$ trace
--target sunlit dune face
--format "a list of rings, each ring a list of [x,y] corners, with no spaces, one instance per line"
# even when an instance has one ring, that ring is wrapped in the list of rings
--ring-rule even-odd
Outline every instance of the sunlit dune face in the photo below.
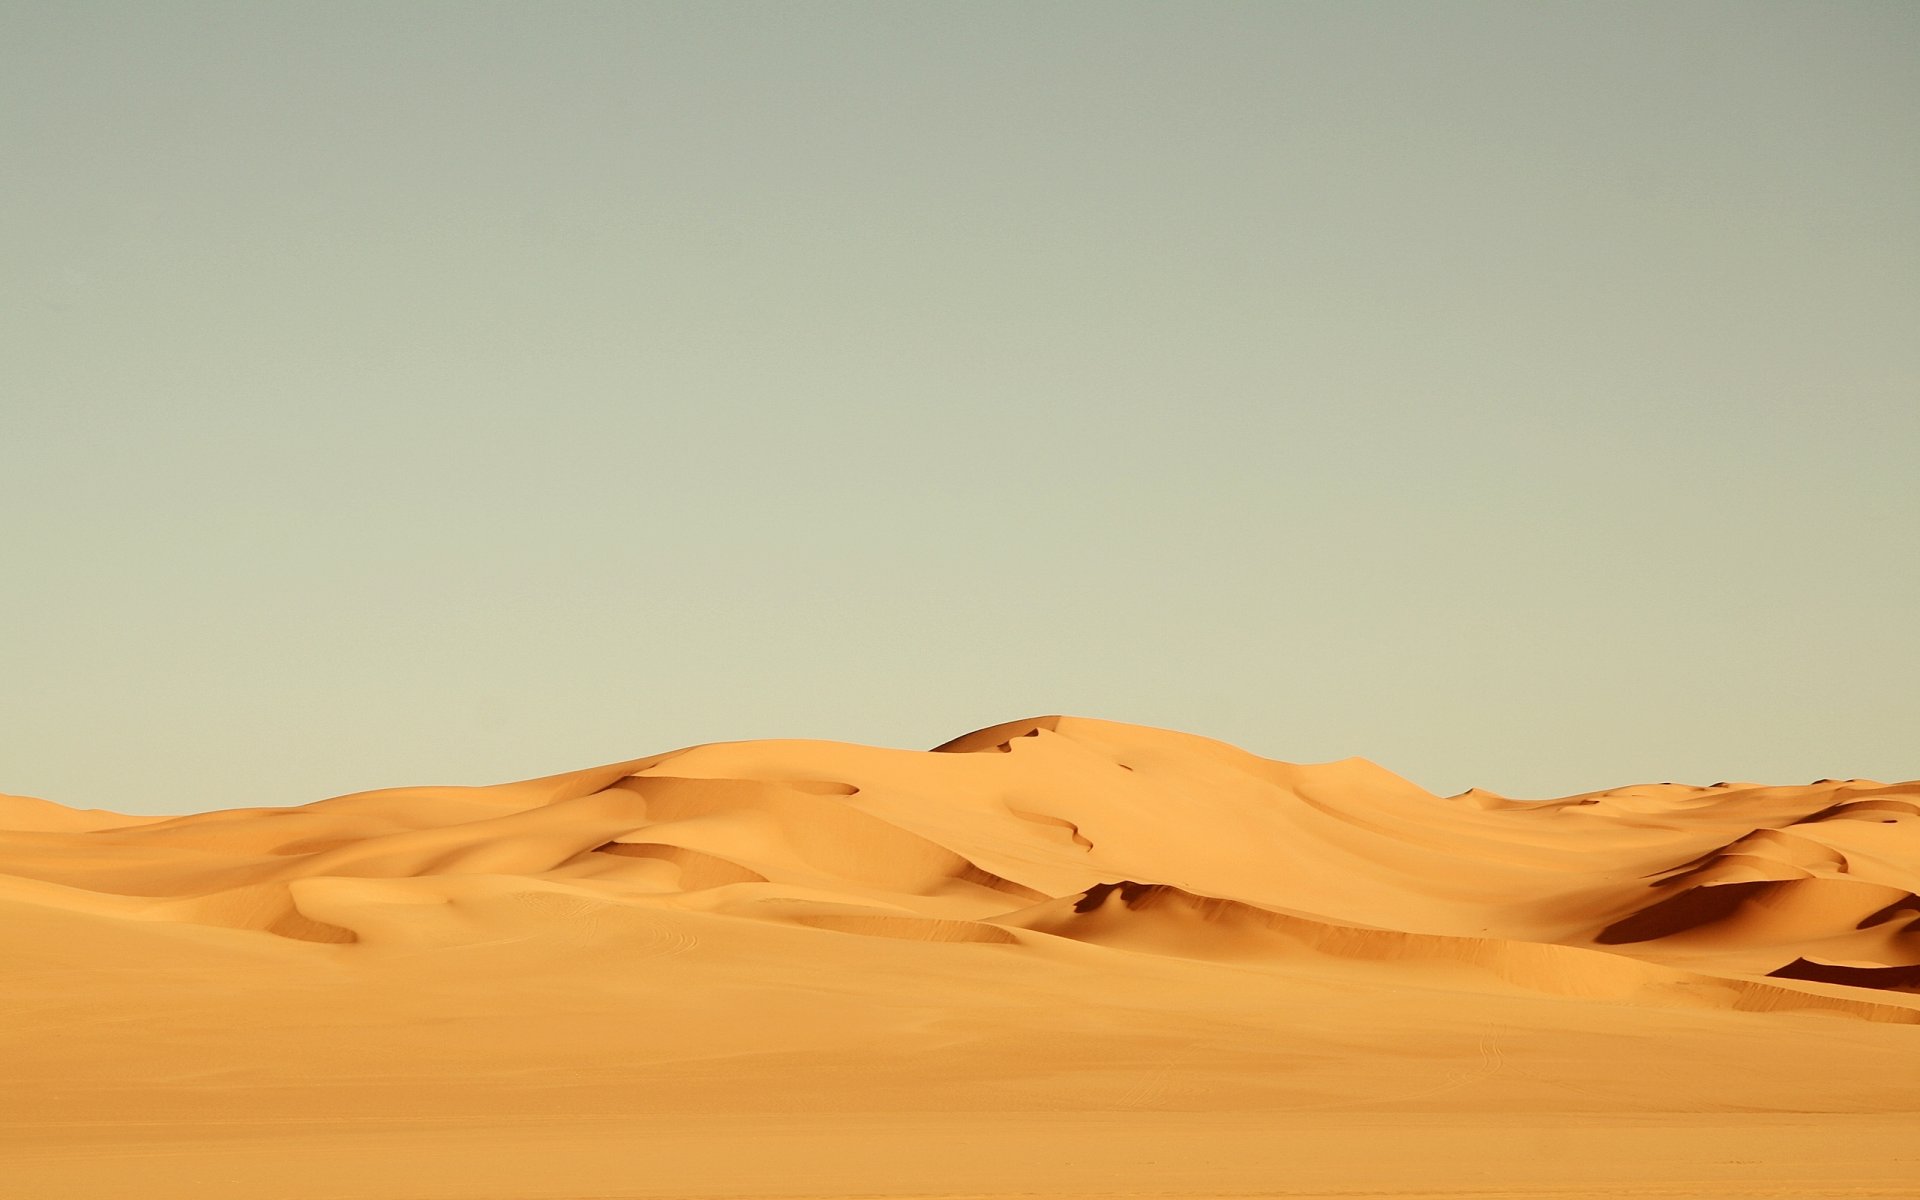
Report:
[[[581,1114],[1045,1110],[1171,1106],[1188,1113],[1442,1111],[1459,1114],[1715,1112],[1801,1104],[1874,1110],[1904,1102],[1920,1042],[1920,785],[1645,786],[1536,803],[1475,792],[1442,799],[1366,761],[1287,765],[1187,734],[1052,716],[983,730],[924,754],[818,742],[734,742],[506,786],[369,792],[297,807],[127,820],[19,799],[0,809],[0,888],[9,993],[24,1016],[2,1034],[18,1116],[78,1122],[103,1105],[156,1105],[186,1121],[357,1119],[400,1129],[419,1103],[452,1122],[544,1108]],[[1765,1069],[1741,1068],[1756,1037],[1772,1046]],[[55,1037],[70,1018],[88,1022],[85,1039]]]

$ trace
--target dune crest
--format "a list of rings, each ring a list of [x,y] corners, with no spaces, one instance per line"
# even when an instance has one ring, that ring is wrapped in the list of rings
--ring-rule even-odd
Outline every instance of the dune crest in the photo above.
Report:
[[[41,800],[0,798],[0,967],[12,1012],[0,1049],[14,1086],[0,1105],[19,1129],[67,1130],[163,1112],[192,1138],[242,1122],[502,1121],[551,1110],[569,1118],[855,1112],[1648,1113],[1907,1111],[1920,1037],[1920,783],[1646,785],[1533,802],[1476,791],[1441,798],[1365,759],[1295,765],[1187,734],[1056,715],[989,727],[921,753],[806,740],[712,744],[496,787],[392,788],[303,804],[147,819],[71,811]]]
[[[5,797],[0,884],[31,880],[96,896],[89,908],[145,922],[236,930],[351,953],[368,952],[351,913],[316,918],[296,897],[336,880],[384,880],[394,894],[440,895],[447,880],[477,876],[583,888],[607,905],[711,914],[872,936],[999,942],[1010,927],[1148,954],[1298,964],[1298,955],[1484,964],[1488,946],[1556,945],[1738,977],[1814,978],[1870,991],[1905,990],[1906,969],[1920,967],[1920,933],[1886,914],[1920,910],[1920,786],[1822,782],[1804,787],[1644,785],[1536,803],[1475,791],[1444,800],[1363,759],[1309,765],[1270,761],[1205,737],[1055,715],[990,726],[921,754],[824,743],[722,743],[500,787],[404,789],[342,797],[290,809],[253,809],[154,820],[75,812],[44,801]],[[1813,969],[1823,961],[1868,962],[1879,968]],[[15,892],[19,902],[45,902],[46,892]]]

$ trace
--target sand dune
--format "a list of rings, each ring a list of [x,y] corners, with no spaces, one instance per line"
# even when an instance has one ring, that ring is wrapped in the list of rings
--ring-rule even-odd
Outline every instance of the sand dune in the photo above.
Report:
[[[249,1194],[152,1174],[153,1161],[286,1123],[396,1132],[641,1118],[745,1120],[744,1114],[947,1113],[964,1128],[997,1113],[1112,1114],[1109,1133],[1146,1114],[1482,1113],[1491,1122],[1559,1112],[1620,1121],[1653,1113],[1897,1113],[1920,1106],[1920,783],[1648,785],[1535,802],[1474,791],[1443,799],[1365,760],[1288,765],[1188,734],[1050,716],[976,731],[926,753],[814,742],[720,743],[502,787],[397,789],[280,807],[137,819],[0,796],[0,914],[10,1019],[0,1034],[12,1152],[46,1195],[113,1195],[139,1178],[147,1195]],[[547,1195],[749,1194],[735,1166],[713,1162],[706,1192],[603,1179],[593,1152]],[[761,1194],[947,1194],[905,1164],[886,1178],[852,1165],[834,1187]],[[163,1148],[82,1172],[49,1147],[95,1145],[133,1130]],[[1250,1151],[1206,1187],[1286,1195],[1272,1161]],[[323,1170],[281,1195],[486,1195],[485,1182],[330,1192]],[[1028,1193],[1102,1194],[1036,1167]],[[840,1136],[856,1150],[867,1122],[850,1116]]]

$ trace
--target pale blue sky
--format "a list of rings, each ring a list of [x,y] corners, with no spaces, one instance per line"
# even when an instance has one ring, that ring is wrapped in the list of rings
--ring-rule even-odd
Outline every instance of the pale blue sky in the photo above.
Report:
[[[296,802],[373,786],[506,781],[706,741],[791,735],[920,747],[998,720],[1056,710],[1204,732],[1286,760],[1368,756],[1431,788],[1551,795],[1641,780],[1920,776],[1920,5],[1887,4],[24,4],[0,0],[0,483],[7,577],[0,593],[0,790],[141,812]]]

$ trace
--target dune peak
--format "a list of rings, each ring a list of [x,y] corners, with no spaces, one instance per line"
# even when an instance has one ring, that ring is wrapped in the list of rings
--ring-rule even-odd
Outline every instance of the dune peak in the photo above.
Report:
[[[11,1009],[0,1039],[19,1127],[88,1129],[104,1106],[218,1130],[261,1119],[278,1131],[351,1127],[369,1104],[468,1112],[495,1127],[535,1112],[635,1115],[1053,1111],[1245,1113],[1599,1113],[1796,1111],[1905,1103],[1920,1024],[1920,783],[1629,787],[1549,801],[1514,800],[1478,788],[1444,800],[1365,758],[1289,764],[1194,734],[1056,714],[990,725],[921,752],[806,740],[712,743],[495,786],[391,788],[299,804],[149,818],[78,812],[32,798],[0,797],[0,969]]]

